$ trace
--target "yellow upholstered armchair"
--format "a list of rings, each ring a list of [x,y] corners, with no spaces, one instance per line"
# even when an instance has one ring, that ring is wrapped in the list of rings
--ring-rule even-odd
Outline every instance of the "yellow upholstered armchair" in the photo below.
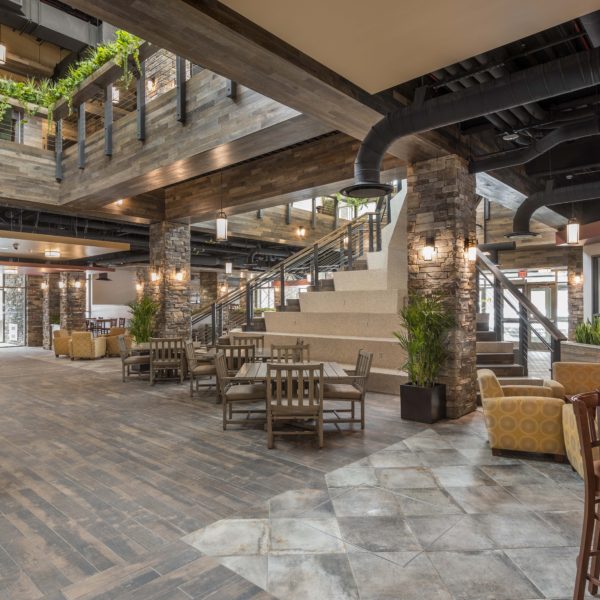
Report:
[[[554,455],[556,461],[562,461],[565,453],[562,424],[562,414],[563,400],[555,397],[550,387],[525,385],[501,386],[493,371],[481,368],[477,373],[485,421],[488,433],[490,446],[494,454],[498,454],[503,450],[550,454]]]
[[[589,392],[600,388],[600,363],[570,362],[555,362],[552,366],[553,378],[561,385],[563,396],[569,396],[585,392]],[[578,434],[573,408],[569,402],[563,406],[563,426],[564,438],[567,456],[573,468],[583,477],[583,467]],[[596,460],[600,459],[600,449],[593,448],[594,456]]]
[[[117,339],[119,335],[123,335],[127,346],[127,348],[131,348],[132,340],[131,336],[127,335],[127,330],[123,327],[113,327],[109,329],[109,333],[103,336],[106,340],[106,356],[120,356],[119,344]]]
[[[70,354],[72,361],[76,358],[94,359],[103,357],[106,353],[106,338],[102,337],[98,337],[94,338],[91,332],[73,332],[71,336],[70,347]]]
[[[54,352],[56,357],[63,355],[69,356],[69,348],[70,336],[68,331],[63,329],[53,330],[53,340],[52,344]]]

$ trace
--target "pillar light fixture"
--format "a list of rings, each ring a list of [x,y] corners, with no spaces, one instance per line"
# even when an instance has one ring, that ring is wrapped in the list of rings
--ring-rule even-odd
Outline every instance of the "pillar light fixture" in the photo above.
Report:
[[[574,277],[574,284],[576,285],[580,285],[582,281],[582,279],[581,275],[577,274]]]
[[[143,291],[143,283],[139,282],[136,282],[136,291],[139,292]]]
[[[151,270],[150,277],[151,281],[154,283],[158,282],[160,278],[160,276],[157,270],[153,270],[152,272]]]
[[[233,267],[232,262],[228,261],[225,264],[225,273],[228,274],[232,274],[232,271]]]
[[[42,290],[46,290],[48,287],[48,283],[46,281],[42,281],[44,282],[41,282],[40,286]]]
[[[566,228],[566,238],[567,244],[575,245],[574,244],[579,244],[580,227],[579,223],[576,219],[572,218],[568,222]]]
[[[297,235],[300,239],[304,239],[306,235],[306,230],[304,226],[298,226],[297,229]]]
[[[80,289],[81,287],[81,282],[79,278],[77,278],[74,283],[74,287],[77,289]]]
[[[184,278],[184,272],[181,268],[177,267],[175,271],[175,280],[179,282],[182,282]]]
[[[61,281],[58,282],[58,285],[59,289],[64,289],[65,287],[65,282],[61,280]]]
[[[465,251],[468,261],[472,262],[476,261],[477,257],[477,244],[475,238],[465,238]]]
[[[435,243],[435,238],[432,236],[428,236],[425,241],[425,245],[422,250],[422,256],[425,261],[432,261],[434,256],[436,252]]]

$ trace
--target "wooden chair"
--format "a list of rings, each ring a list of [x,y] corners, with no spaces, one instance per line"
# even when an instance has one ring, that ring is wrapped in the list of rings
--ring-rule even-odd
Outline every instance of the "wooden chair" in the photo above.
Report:
[[[184,346],[182,338],[150,338],[150,381],[151,385],[155,384],[157,378],[166,379],[178,379],[179,383],[183,383],[184,375]],[[176,373],[176,375],[170,375],[170,372]]]
[[[140,367],[137,372],[138,376],[144,374],[141,368],[141,365],[150,365],[150,355],[132,355],[131,350],[126,339],[125,335],[117,335],[117,342],[122,365],[122,379],[124,383],[131,375],[131,367],[135,365]]]
[[[217,344],[217,352],[222,352],[225,358],[228,375],[232,376],[237,373],[244,363],[249,362],[254,362],[255,358],[255,346],[249,344],[243,345],[239,344],[235,345],[229,344]]]
[[[125,327],[126,318],[118,318],[118,327],[123,328]]]
[[[256,349],[262,351],[264,348],[264,335],[257,334],[253,334],[241,335],[231,334],[230,338],[232,345],[254,345]]]
[[[367,383],[371,368],[373,358],[373,354],[359,349],[356,366],[352,380],[352,383],[325,383],[323,392],[324,400],[324,404],[328,401],[343,402],[350,402],[350,408],[325,410],[334,414],[336,418],[325,419],[325,423],[361,423],[361,429],[365,429],[365,399],[367,387]],[[355,407],[357,403],[360,404],[360,418],[356,418]],[[350,413],[350,418],[341,418],[338,413]]]
[[[583,600],[587,581],[589,594],[595,595],[600,585],[600,516],[597,512],[597,507],[600,502],[600,460],[594,460],[593,450],[600,447],[600,439],[598,428],[600,413],[600,390],[584,393],[571,397],[580,443],[585,487],[583,523],[579,554],[577,560],[577,572],[574,591],[573,600]]]
[[[274,435],[317,435],[319,447],[323,448],[323,364],[291,364],[278,364],[268,363],[267,368],[267,424],[268,448],[274,448]],[[274,431],[274,426],[277,421],[315,421],[315,428],[311,430],[302,429],[296,430],[282,430]]]
[[[255,407],[233,408],[242,404],[251,404],[256,405],[257,402],[266,401],[266,386],[262,384],[237,382],[228,374],[226,355],[220,350],[215,357],[215,364],[219,389],[219,394],[223,404],[223,430],[226,430],[228,424],[265,424],[265,408],[259,409]],[[240,413],[246,414],[246,418],[233,418]],[[254,414],[261,414],[261,418],[250,418]]]
[[[310,361],[310,346],[306,344],[302,345],[295,344],[291,345],[287,345],[271,345],[271,361],[279,363],[297,363]]]
[[[193,397],[194,383],[196,384],[196,391],[198,392],[200,387],[213,387],[217,384],[212,383],[204,384],[199,383],[200,379],[210,379],[212,376],[216,376],[216,369],[214,364],[210,364],[209,362],[201,361],[196,357],[195,350],[195,345],[193,341],[187,341],[185,345],[188,370],[190,381],[190,397]]]

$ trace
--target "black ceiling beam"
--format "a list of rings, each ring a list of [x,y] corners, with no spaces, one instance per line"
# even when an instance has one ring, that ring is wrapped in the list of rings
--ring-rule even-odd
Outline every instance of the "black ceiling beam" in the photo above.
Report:
[[[563,144],[547,153],[529,162],[525,167],[526,174],[532,177],[550,177],[557,175],[578,171],[597,166],[600,162],[600,138],[595,136]]]

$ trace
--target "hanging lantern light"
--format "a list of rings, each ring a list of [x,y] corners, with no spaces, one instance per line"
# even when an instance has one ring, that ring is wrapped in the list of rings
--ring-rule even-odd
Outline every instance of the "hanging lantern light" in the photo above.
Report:
[[[576,219],[573,218],[568,221],[566,228],[566,234],[567,244],[579,244],[580,225]]]
[[[223,174],[221,170],[220,179],[220,209],[217,214],[216,221],[216,241],[227,241],[228,237],[228,227],[227,216],[223,209]]]
[[[225,273],[228,274],[232,274],[232,266],[233,268],[232,262],[228,261],[225,264]]]

